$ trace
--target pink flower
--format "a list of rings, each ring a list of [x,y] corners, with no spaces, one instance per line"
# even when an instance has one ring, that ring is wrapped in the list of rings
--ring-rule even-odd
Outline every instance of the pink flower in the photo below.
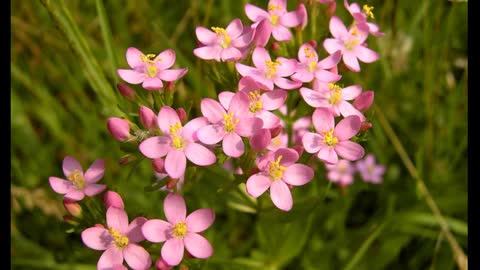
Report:
[[[194,257],[205,259],[213,255],[213,249],[208,240],[199,234],[211,226],[215,219],[215,214],[212,209],[205,208],[199,209],[186,216],[186,206],[183,197],[177,194],[169,193],[164,201],[164,211],[167,221],[156,219],[149,220],[142,226],[142,232],[147,240],[154,243],[165,242],[161,250],[161,256],[166,263],[170,266],[175,266],[180,263],[184,255],[184,248]]]
[[[385,171],[385,166],[379,165],[376,164],[375,157],[373,154],[368,154],[365,158],[356,162],[356,167],[360,173],[361,176],[364,181],[367,182],[376,184],[380,184],[382,181],[382,177]]]
[[[206,28],[200,26],[196,28],[196,35],[202,46],[193,50],[194,55],[202,59],[209,60],[213,59],[217,61],[235,61],[243,58],[243,52],[248,49],[248,47],[252,40],[253,36],[253,31],[248,27],[244,28],[240,19],[235,19],[228,25],[226,29],[218,27],[212,27],[212,31]]]
[[[107,209],[111,207],[118,207],[116,208],[124,209],[124,203],[121,197],[117,192],[112,191],[108,190],[104,195],[103,199],[106,210]]]
[[[96,226],[85,229],[81,234],[82,239],[85,245],[94,250],[104,250],[97,264],[97,269],[102,270],[109,270],[115,267],[122,265],[124,259],[132,269],[149,269],[152,262],[149,253],[141,246],[136,243],[146,240],[142,234],[141,227],[148,220],[143,217],[138,217],[128,224],[128,217],[126,212],[122,209],[114,207],[107,208],[106,216],[107,228]]]
[[[223,152],[230,157],[238,158],[245,152],[245,146],[241,137],[249,137],[253,136],[255,131],[263,127],[263,121],[256,117],[250,117],[248,114],[249,103],[247,95],[243,92],[237,92],[231,99],[227,112],[223,106],[218,102],[210,98],[204,98],[201,102],[201,109],[202,113],[208,120],[212,124],[200,128],[198,131],[198,137],[200,141],[206,144],[211,145],[218,143],[222,141]]]
[[[300,93],[307,104],[315,108],[322,107],[330,109],[336,117],[341,115],[345,117],[352,115],[355,115],[359,117],[361,121],[366,120],[365,116],[350,103],[348,101],[356,98],[362,91],[361,86],[357,85],[354,85],[343,88],[333,83],[326,83],[315,81],[314,84],[314,90],[304,87],[300,88]]]
[[[325,163],[336,164],[338,161],[338,155],[346,159],[353,161],[357,160],[363,157],[365,152],[363,148],[360,144],[350,141],[349,139],[356,135],[360,129],[361,124],[360,117],[353,115],[343,118],[335,127],[335,119],[332,112],[326,108],[317,108],[312,115],[312,122],[317,133],[307,132],[303,136],[302,140],[305,151],[309,153],[317,153],[317,157]]]
[[[330,31],[334,38],[328,38],[324,40],[323,45],[328,53],[332,54],[339,50],[342,52],[342,58],[344,63],[352,72],[360,72],[360,66],[357,60],[367,63],[371,63],[379,59],[379,54],[363,45],[368,35],[355,25],[348,31],[342,21],[336,16],[332,16],[329,25]]]
[[[208,124],[206,117],[198,117],[190,121],[183,127],[178,115],[174,109],[168,106],[163,106],[160,111],[157,118],[158,126],[165,136],[157,136],[151,137],[145,140],[139,145],[139,149],[142,154],[149,158],[154,159],[160,158],[166,156],[164,164],[164,167],[169,176],[176,179],[184,175],[186,167],[186,163],[187,159],[193,163],[200,166],[206,166],[211,165],[216,162],[216,157],[211,150],[200,144],[195,142],[198,141],[197,132],[200,128]]]
[[[287,12],[286,0],[270,0],[268,4],[268,11],[262,9],[254,5],[250,4],[245,4],[245,12],[248,18],[254,22],[255,22],[254,27],[263,20],[267,21],[261,34],[269,38],[271,34],[276,41],[288,41],[292,38],[292,34],[288,28],[300,26],[299,25],[306,21],[306,13],[302,11],[301,6],[305,11],[305,8],[301,3],[296,11]]]
[[[288,185],[299,186],[306,184],[314,177],[313,169],[303,164],[299,164],[295,163],[299,157],[297,151],[287,148],[282,148],[274,152],[269,152],[260,158],[257,163],[257,167],[261,171],[249,177],[246,183],[246,190],[252,197],[256,198],[263,194],[266,190],[270,188],[270,196],[275,206],[284,211],[288,211],[292,208],[293,204],[292,196]]]
[[[373,6],[363,5],[363,6],[362,10],[359,5],[356,3],[349,4],[347,0],[344,0],[344,5],[349,12],[353,17],[355,20],[355,22],[353,22],[361,27],[366,28],[369,33],[375,36],[384,36],[384,33],[380,32],[379,33],[379,28],[377,24],[371,23],[367,21],[368,17],[374,19],[374,16],[373,11],[374,7]]]
[[[140,106],[139,111],[139,115],[140,121],[143,126],[148,129],[155,128],[157,123],[157,117],[153,111],[149,108],[145,106]]]
[[[313,46],[309,43],[305,43],[299,48],[298,55],[299,63],[297,66],[296,72],[290,77],[296,81],[307,82],[311,82],[315,78],[323,82],[333,82],[338,81],[342,76],[327,70],[336,67],[341,59],[342,55],[340,51],[336,52],[324,59],[318,62],[318,55]]]
[[[76,201],[82,200],[86,194],[86,196],[94,196],[102,192],[107,187],[102,184],[96,184],[104,175],[105,168],[103,159],[97,159],[87,170],[84,174],[81,166],[75,158],[68,156],[66,156],[63,161],[63,165],[62,165],[64,174],[68,180],[52,176],[49,178],[49,182],[52,188],[56,193],[65,194],[65,198]]]
[[[274,61],[272,61],[268,52],[265,48],[257,47],[253,50],[252,58],[255,68],[240,63],[236,63],[235,67],[240,74],[245,77],[250,77],[259,85],[264,89],[273,90],[274,84],[283,89],[293,89],[298,88],[303,84],[300,82],[294,81],[284,78],[293,74],[296,70],[296,59],[288,59],[283,57],[279,57]]]
[[[352,184],[354,179],[355,168],[352,163],[348,160],[342,159],[343,160],[339,160],[336,164],[326,164],[326,167],[328,171],[327,176],[327,177],[331,182],[336,183],[342,187]]]
[[[168,69],[174,65],[176,56],[174,51],[170,49],[164,51],[157,55],[151,54],[146,55],[134,47],[127,48],[126,57],[128,64],[132,69],[118,69],[117,74],[125,81],[132,84],[138,84],[142,83],[142,87],[148,90],[155,90],[163,87],[163,81],[171,82],[177,80],[185,75],[188,70],[187,68],[179,69]]]

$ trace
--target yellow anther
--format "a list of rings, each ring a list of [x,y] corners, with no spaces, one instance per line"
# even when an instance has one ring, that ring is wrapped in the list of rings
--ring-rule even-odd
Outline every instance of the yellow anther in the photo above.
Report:
[[[374,15],[372,11],[374,8],[373,6],[369,6],[365,4],[364,6],[363,4],[363,10],[367,16],[373,19],[374,19]]]
[[[276,147],[277,147],[281,146],[282,142],[281,138],[279,137],[281,136],[278,136],[274,138],[271,141],[272,145]]]
[[[341,87],[335,84],[331,83],[328,84],[328,85],[331,91],[331,93],[328,99],[328,102],[333,105],[335,105],[339,103],[341,101],[342,97],[341,91],[342,89]]]
[[[74,169],[67,177],[72,183],[77,190],[81,190],[85,188],[86,187],[84,179],[81,173],[78,169]]]
[[[234,120],[233,113],[234,112],[230,112],[229,114],[225,113],[223,114],[223,118],[225,121],[225,131],[227,132],[231,132],[235,130],[235,126],[237,125],[240,120],[241,119],[235,118]]]
[[[307,46],[307,47],[304,48],[304,53],[307,58],[312,58],[317,57],[317,53],[316,52],[311,50],[311,48]]]
[[[142,61],[143,62],[153,64],[154,62],[155,54],[151,54],[143,55],[144,54],[140,55],[140,57]],[[155,60],[161,61],[160,57]]]
[[[333,136],[333,132],[334,130],[333,128],[329,130],[331,131],[324,131],[320,132],[325,135],[324,136],[323,142],[328,146],[335,146],[338,142],[338,138]]]
[[[185,142],[181,136],[176,133],[182,128],[181,123],[177,122],[174,124],[170,125],[169,130],[172,140],[172,145],[174,148],[181,149],[184,147],[185,143]]]
[[[146,75],[151,78],[153,78],[157,76],[158,71],[156,66],[152,64],[153,65],[149,65],[146,70]]]
[[[375,166],[374,165],[370,165],[369,167],[368,165],[367,171],[371,174],[373,174],[375,170]]]
[[[174,237],[179,238],[184,238],[184,237],[187,233],[187,227],[185,222],[179,222],[173,227],[173,231],[172,233]]]
[[[126,247],[128,245],[129,241],[128,237],[125,236],[120,233],[120,231],[111,227],[109,228],[109,232],[113,240],[116,247],[122,249]]]
[[[268,5],[268,11],[271,12],[275,11],[276,10],[282,11],[284,9],[281,6],[273,4],[269,4],[271,5]]]
[[[225,49],[230,47],[231,39],[231,37],[229,36],[224,28],[216,27],[211,27],[211,29],[215,32],[217,36],[222,38],[220,42],[221,47]]]
[[[276,61],[266,60],[265,63],[268,69],[266,74],[266,78],[271,79],[272,79],[277,71],[277,65],[281,65],[282,63],[277,59]]]
[[[352,40],[348,40],[344,41],[344,45],[347,50],[353,50],[354,47],[359,43],[357,39],[350,39]]]
[[[249,108],[250,112],[255,113],[256,113],[263,109],[263,104],[261,100],[260,99],[260,94],[258,90],[257,90],[250,92],[248,96],[249,100]]]
[[[277,159],[276,161],[271,161],[270,163],[269,172],[269,176],[271,180],[277,180],[282,178],[283,176],[283,174],[286,169],[286,167],[282,166],[279,164],[281,160],[283,157],[281,154]]]

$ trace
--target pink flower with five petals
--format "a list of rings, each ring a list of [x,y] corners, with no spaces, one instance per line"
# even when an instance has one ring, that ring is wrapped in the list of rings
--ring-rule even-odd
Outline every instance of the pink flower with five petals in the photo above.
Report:
[[[368,154],[364,159],[360,160],[357,161],[355,165],[360,174],[362,179],[366,182],[369,183],[380,184],[382,181],[382,177],[385,172],[385,166],[379,165],[376,164],[375,156],[372,154]]]
[[[350,160],[343,159],[339,161],[335,164],[325,164],[328,171],[327,176],[328,180],[332,182],[332,183],[336,183],[340,186],[343,187],[352,184],[354,180],[355,167]]]
[[[374,20],[373,7],[365,4],[361,10],[360,6],[356,3],[349,4],[347,0],[344,0],[344,5],[349,12],[355,20],[354,24],[358,25],[362,28],[367,29],[366,31],[371,34],[378,37],[384,36],[384,33],[379,31],[379,26],[366,20],[370,17]]]
[[[341,75],[334,73],[328,70],[331,69],[336,68],[342,56],[340,50],[334,53],[322,60],[318,62],[318,55],[314,47],[310,43],[305,43],[299,48],[298,55],[299,63],[297,66],[296,72],[290,77],[294,80],[304,82],[310,82],[315,79],[319,80],[323,82],[334,82],[340,80]]]

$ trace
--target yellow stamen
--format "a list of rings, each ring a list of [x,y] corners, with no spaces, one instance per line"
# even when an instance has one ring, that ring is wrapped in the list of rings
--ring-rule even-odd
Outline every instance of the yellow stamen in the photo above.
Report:
[[[333,105],[335,105],[339,103],[341,101],[342,97],[341,92],[342,88],[336,84],[330,83],[328,85],[331,91],[331,93],[328,99],[328,102]]]
[[[174,237],[179,238],[184,238],[184,237],[187,233],[187,227],[185,222],[179,222],[173,227],[173,231],[172,233]]]
[[[272,142],[271,140],[273,146],[277,147],[281,146],[282,142],[281,138],[279,137],[281,136],[278,136],[274,138],[273,137]]]
[[[156,66],[154,65],[149,65],[146,70],[146,74],[148,77],[153,78],[157,76],[158,71]]]
[[[353,23],[352,30],[351,34],[355,36],[358,36],[358,29],[355,23],[354,25]]]
[[[333,128],[329,130],[331,131],[322,131],[321,133],[325,135],[323,141],[327,146],[335,146],[338,142],[338,138],[333,136],[333,132],[334,130]]]
[[[220,42],[221,47],[224,49],[229,48],[230,46],[231,41],[231,37],[229,36],[224,28],[216,27],[211,27],[211,28],[216,34],[218,36],[222,38]]]
[[[311,48],[307,46],[307,47],[304,48],[304,53],[307,58],[312,58],[317,57],[317,53],[316,52],[311,50]]]
[[[72,183],[77,190],[81,190],[85,188],[86,186],[84,179],[81,173],[78,169],[74,169],[67,177]]]
[[[224,127],[226,132],[230,132],[234,131],[236,124],[238,124],[239,120],[238,118],[234,118],[233,112],[231,112],[227,114],[223,114],[224,122],[225,127]]]
[[[268,69],[266,75],[265,73],[266,78],[271,79],[272,79],[277,71],[277,65],[282,65],[282,64],[278,59],[274,61],[268,60],[266,60],[265,63]]]
[[[143,62],[147,63],[152,64],[156,61],[152,59],[154,59],[155,58],[155,54],[151,54],[143,55],[144,54],[140,55],[140,57],[142,61]],[[161,58],[157,58],[156,60],[161,61]]]
[[[373,165],[368,166],[368,169],[367,169],[370,174],[373,174],[375,169],[375,166]]]
[[[314,72],[316,67],[317,63],[316,61],[312,61],[308,64],[308,68],[310,72]]]
[[[268,11],[271,12],[275,11],[276,10],[282,11],[284,9],[281,6],[273,4],[269,4],[271,5],[268,5]]]
[[[259,112],[263,108],[263,104],[261,100],[260,99],[260,94],[258,90],[256,90],[251,92],[250,92],[248,97],[250,102],[249,103],[249,108],[250,112],[255,113]]]
[[[182,137],[177,134],[178,130],[180,130],[182,127],[180,123],[179,122],[175,122],[177,123],[170,125],[169,130],[172,140],[172,145],[174,148],[181,149],[184,147],[185,143],[185,142]]]
[[[270,21],[273,26],[276,26],[278,23],[278,16],[276,15],[271,15],[270,17]]]
[[[129,241],[128,237],[125,236],[120,233],[120,231],[111,227],[109,228],[109,232],[113,240],[116,247],[122,249],[126,247],[128,245]]]
[[[353,50],[354,47],[359,43],[357,39],[351,39],[353,40],[348,40],[344,41],[344,45],[347,50]]]
[[[271,161],[270,163],[269,172],[269,176],[271,180],[277,180],[282,178],[283,176],[283,174],[286,169],[286,167],[282,166],[279,164],[281,160],[283,157],[281,154],[277,159],[276,161]]]
[[[363,10],[367,16],[373,19],[374,19],[374,15],[372,11],[374,8],[373,6],[369,6],[365,4],[364,6],[363,4]]]

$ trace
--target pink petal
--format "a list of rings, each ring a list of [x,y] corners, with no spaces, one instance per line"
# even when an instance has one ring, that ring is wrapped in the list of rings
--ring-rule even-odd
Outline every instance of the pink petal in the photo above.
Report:
[[[315,78],[323,82],[335,82],[341,79],[342,76],[336,73],[321,69],[315,72]]]
[[[317,157],[324,162],[331,164],[336,164],[338,161],[338,156],[336,152],[335,153],[336,147],[335,149],[332,147],[322,147],[318,153]],[[336,144],[338,145],[340,142]]]
[[[274,84],[272,80],[265,77],[264,74],[258,75],[254,74],[251,74],[247,76],[249,76],[254,80],[260,89],[269,90],[273,90],[274,88]]]
[[[190,254],[195,257],[204,259],[209,257],[213,255],[213,249],[209,241],[202,236],[196,233],[187,233],[187,234],[184,239],[185,247]]]
[[[169,193],[166,197],[164,201],[164,212],[167,219],[171,224],[175,224],[179,222],[184,222],[186,218],[186,207],[184,198],[180,195],[172,193]]]
[[[230,104],[230,103],[232,99],[235,94],[236,93],[228,91],[224,91],[218,94],[218,98],[221,104],[224,108],[229,108]],[[246,78],[251,79],[248,77],[244,77],[241,79]]]
[[[100,180],[104,175],[105,167],[103,159],[97,159],[87,170],[84,175],[85,182],[90,183],[94,183]]]
[[[158,219],[153,219],[146,221],[141,228],[141,231],[143,235],[148,241],[156,243],[163,242],[167,240],[171,235],[172,224],[169,223],[165,221]]]
[[[298,51],[297,56],[301,63],[307,63],[311,61],[319,62],[318,61],[318,54],[316,53],[316,49],[311,45],[308,43],[304,43],[306,44],[301,45]],[[304,53],[308,50],[312,52],[315,52],[315,54],[311,56],[307,57],[306,53]]]
[[[166,50],[157,55],[157,56],[155,59],[155,65],[159,71],[164,70],[165,70],[173,66],[176,56],[175,52],[173,49],[169,49],[167,50]]]
[[[268,176],[267,176],[263,173],[258,173],[249,177],[246,183],[246,190],[248,194],[255,198],[256,198],[263,194],[270,186],[272,182]]]
[[[168,106],[165,106],[160,109],[157,119],[159,127],[164,134],[170,134],[170,126],[175,125],[176,125],[176,123],[182,124],[177,113],[173,108]]]
[[[265,18],[269,18],[269,13],[266,11],[254,5],[250,4],[246,4],[245,7],[245,12],[248,18],[254,22],[260,21],[261,20]]]
[[[103,252],[97,264],[97,270],[112,270],[112,268],[116,265],[120,265],[122,264],[124,259],[122,250],[118,249],[114,247],[111,247]]]
[[[280,62],[281,64],[277,66],[277,75],[282,77],[286,77],[292,75],[297,69],[297,64],[298,62],[294,59],[289,59],[282,57],[278,57],[276,60]]]
[[[231,42],[231,46],[238,48],[243,48],[248,46],[252,41],[254,37],[255,31],[249,26],[245,26],[243,30],[243,31],[242,35],[236,38]]]
[[[205,117],[198,117],[189,121],[183,128],[182,133],[184,138],[188,141],[194,142],[199,140],[198,139],[197,133],[199,129],[207,125],[208,125],[208,119]]]
[[[249,137],[253,136],[253,134],[263,126],[263,122],[260,118],[254,117],[246,117],[242,119],[241,119],[239,123],[236,125],[235,132],[239,135],[245,137]]]
[[[117,73],[121,79],[129,83],[133,84],[137,84],[142,83],[145,79],[146,77],[144,72],[140,72],[135,70],[123,69],[117,69]]]
[[[323,46],[325,49],[329,54],[332,54],[340,50],[344,49],[344,45],[342,41],[337,39],[329,38],[328,38],[324,40],[323,45]]]
[[[341,90],[342,98],[345,100],[351,100],[357,97],[362,91],[362,87],[359,85],[353,85],[344,88]]]
[[[283,14],[279,19],[279,23],[284,26],[289,27],[294,27],[298,26],[302,23],[303,19],[301,15],[302,14],[297,11],[293,11]]]
[[[94,196],[100,193],[105,190],[106,186],[107,185],[99,184],[88,184],[83,191],[87,196]]]
[[[171,178],[177,179],[184,175],[185,174],[186,166],[186,157],[184,152],[180,150],[171,150],[167,155],[165,161],[165,169],[168,174]]]
[[[297,70],[297,72],[291,76],[292,79],[296,81],[305,82],[311,82],[314,78],[314,74],[310,72],[305,69],[301,69],[303,70]]]
[[[219,142],[224,138],[225,134],[224,126],[222,125],[207,125],[207,126],[200,128],[197,133],[198,138],[202,143],[210,145],[215,144]]]
[[[281,107],[285,103],[287,96],[287,92],[283,90],[278,89],[273,91],[272,91],[262,94],[260,100],[261,100],[263,104],[263,108],[266,110],[275,110]]]
[[[152,263],[152,261],[149,253],[142,247],[136,244],[131,243],[127,245],[123,251],[124,258],[128,265],[133,269],[149,269]]]
[[[352,71],[355,72],[359,72],[360,70],[360,66],[358,62],[357,58],[354,54],[350,53],[344,53],[343,56],[343,61],[347,67],[348,68]]]
[[[255,66],[256,67],[262,70],[265,70],[267,67],[265,62],[269,60],[271,60],[271,58],[268,52],[265,48],[261,47],[256,47],[253,52],[252,55],[252,60]]]
[[[278,116],[271,112],[267,111],[259,111],[259,112],[255,114],[255,115],[263,121],[263,128],[269,129],[277,127],[280,123],[281,119]]]
[[[236,48],[232,47],[228,48],[221,51],[221,59],[224,61],[234,61],[238,60],[242,58],[242,54],[240,50]]]
[[[255,151],[261,151],[267,148],[271,140],[271,134],[269,130],[265,128],[263,128],[259,130],[250,138],[250,144],[251,148]]]
[[[346,101],[343,101],[337,105],[341,114],[345,117],[352,115],[358,116],[359,117],[361,122],[365,121],[366,119],[364,115],[351,104],[350,103]]]
[[[315,108],[322,107],[328,104],[328,102],[325,98],[320,92],[312,90],[308,88],[304,87],[300,88],[300,93],[303,98],[307,104]]]
[[[253,38],[254,44],[255,46],[264,47],[268,42],[270,38],[272,30],[272,26],[268,18],[263,18],[265,19],[261,19],[259,23],[255,26],[255,33]]]
[[[78,161],[74,158],[70,156],[66,156],[63,161],[62,166],[63,171],[66,177],[67,177],[71,174],[73,170],[77,169],[78,170],[83,174],[83,170],[81,166]]]
[[[284,174],[282,179],[287,183],[291,185],[298,186],[303,185],[309,182],[313,178],[314,174],[313,169],[303,164],[294,164],[289,166],[288,166]]]
[[[184,76],[188,71],[187,67],[182,69],[174,69],[164,70],[160,72],[159,71],[158,77],[162,80],[169,82],[177,80]]]
[[[161,136],[154,136],[156,137],[151,137],[147,139],[140,143],[139,148],[140,152],[147,157],[153,159],[159,158],[165,156],[171,148],[170,143],[171,140],[167,137]]]
[[[73,188],[72,182],[56,177],[52,177],[49,177],[49,182],[51,187],[56,193],[63,194],[67,193],[69,190]]]
[[[220,61],[222,49],[219,45],[208,45],[210,46],[205,46],[197,48],[193,50],[194,55],[201,59],[208,60],[213,60]]]
[[[161,256],[169,266],[175,266],[177,265],[182,261],[184,253],[184,243],[182,239],[173,238],[166,241],[161,250]]]
[[[281,7],[281,9],[286,10],[287,6],[286,4],[286,0],[270,0],[268,4],[271,5],[273,5]]]
[[[214,164],[216,161],[216,157],[214,153],[210,150],[204,146],[196,143],[191,143],[186,146],[186,147],[184,151],[185,154],[188,159],[193,163],[200,166],[206,166]]]
[[[145,55],[142,52],[136,48],[132,47],[129,47],[126,52],[126,59],[129,66],[133,69],[140,68],[138,67],[143,67],[145,64],[142,60],[141,56]]]
[[[276,180],[278,181],[273,181],[270,188],[270,196],[274,205],[280,209],[286,211],[288,211],[292,209],[293,203],[291,192],[286,183],[281,180]]]
[[[291,165],[296,162],[299,158],[299,154],[295,150],[288,148],[282,148],[274,152],[273,160],[276,160],[280,157],[278,156],[282,156],[282,158],[279,164],[286,167]]]
[[[311,153],[315,153],[319,151],[322,146],[323,145],[321,136],[318,134],[310,132],[306,132],[303,136],[302,139],[302,143],[304,147],[306,152]]]
[[[280,88],[288,90],[300,88],[302,86],[302,82],[298,82],[283,78],[279,77],[279,78],[274,79],[274,83]]]
[[[319,63],[316,65],[322,69],[330,69],[336,67],[340,61],[342,57],[342,54],[340,50],[335,52],[319,62]]]
[[[315,128],[317,132],[330,131],[330,129],[334,128],[335,122],[335,120],[332,112],[327,108],[317,108],[314,112],[312,116],[312,121]]]
[[[333,133],[334,136],[338,138],[339,141],[344,141],[349,139],[357,134],[360,129],[361,123],[360,119],[358,116],[353,115],[349,116],[348,116],[343,119],[337,124]]]
[[[128,217],[126,212],[122,209],[114,207],[110,207],[107,209],[106,216],[107,226],[118,230],[123,234],[127,231],[128,227]]]
[[[203,116],[207,117],[210,122],[214,124],[220,122],[218,121],[223,121],[223,115],[227,113],[220,103],[213,99],[209,98],[203,98],[201,102],[201,111],[203,115]]]
[[[143,217],[137,217],[130,223],[125,233],[128,238],[130,243],[137,243],[145,240],[145,238],[143,234],[142,233],[142,227],[147,221],[147,219]]]
[[[146,89],[147,90],[157,90],[162,88],[163,86],[163,82],[157,77],[152,78],[148,77],[147,76],[143,82],[142,87]]]
[[[66,193],[64,197],[68,199],[75,200],[73,201],[78,201],[83,199],[85,194],[84,193],[82,190],[77,190],[74,188],[72,188]]]
[[[364,46],[357,46],[355,49],[355,54],[357,58],[361,61],[365,63],[371,63],[379,59],[379,54],[372,50]]]
[[[348,31],[345,26],[343,22],[336,16],[332,16],[329,23],[329,27],[330,31],[335,38],[340,38],[346,35],[348,35]]]
[[[235,67],[238,73],[243,76],[249,76],[256,73],[259,73],[257,69],[237,62],[235,65]]]
[[[241,20],[237,18],[238,19],[235,19],[231,22],[229,24],[225,29],[228,35],[233,39],[234,39],[242,34],[243,30],[243,26]]]
[[[293,36],[289,29],[281,25],[278,25],[272,28],[272,35],[275,40],[279,41],[283,41],[283,42],[291,40]]]
[[[95,227],[91,227],[82,231],[81,236],[83,243],[88,247],[95,250],[106,250],[112,242],[112,238],[110,234],[107,229],[103,228]]]
[[[249,107],[249,100],[247,94],[244,92],[238,92],[233,96],[228,108],[228,113],[233,112],[236,117],[243,118],[248,113]]]
[[[215,219],[215,214],[213,210],[211,209],[205,208],[201,208],[203,209],[198,209],[189,214],[186,219],[187,231],[190,232],[198,233],[203,231],[210,227],[213,223]]]
[[[225,135],[225,136],[222,143],[222,147],[225,154],[231,157],[236,158],[240,157],[244,152],[245,150],[245,146],[241,138],[238,134],[234,133],[229,133]]]
[[[197,39],[204,45],[211,45],[216,43],[217,39],[216,33],[215,33],[209,29],[199,26],[197,27],[196,27],[195,31]]]
[[[352,161],[356,161],[364,156],[365,152],[364,148],[359,144],[351,141],[339,141],[335,146],[335,151],[337,151],[338,155],[339,155],[345,159]]]

